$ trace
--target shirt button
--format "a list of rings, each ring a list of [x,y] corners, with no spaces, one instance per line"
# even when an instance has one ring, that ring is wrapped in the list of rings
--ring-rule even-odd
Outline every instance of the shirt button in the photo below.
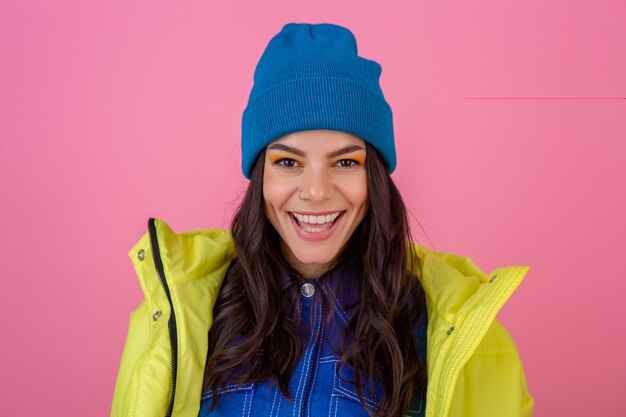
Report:
[[[310,283],[306,283],[301,286],[301,291],[302,295],[308,298],[312,297],[315,292],[315,290],[314,286]]]
[[[145,258],[145,251],[146,250],[143,249],[139,250],[139,251],[137,255],[140,261],[143,261]]]

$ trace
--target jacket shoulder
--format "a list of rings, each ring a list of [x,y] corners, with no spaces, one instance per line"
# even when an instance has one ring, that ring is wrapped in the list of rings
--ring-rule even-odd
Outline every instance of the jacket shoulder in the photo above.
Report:
[[[449,417],[531,417],[534,406],[534,399],[529,393],[522,363],[514,340],[499,320],[495,319],[479,345],[463,368],[456,383],[453,398],[450,409]]]
[[[519,355],[515,342],[511,335],[498,319],[494,319],[492,323],[481,342],[476,349],[475,354],[480,355],[485,355],[510,354]]]

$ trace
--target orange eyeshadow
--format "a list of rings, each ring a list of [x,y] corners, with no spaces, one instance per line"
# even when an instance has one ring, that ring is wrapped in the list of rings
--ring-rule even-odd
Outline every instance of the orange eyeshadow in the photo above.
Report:
[[[346,155],[342,155],[337,161],[345,159],[352,159],[356,161],[360,164],[362,165],[365,164],[366,159],[365,156],[361,156],[361,154],[354,155],[348,154],[344,154]]]
[[[298,158],[291,154],[272,154],[272,156],[268,156],[267,159],[271,162],[273,163],[281,159],[290,158],[288,159],[293,159],[299,162]]]
[[[354,156],[356,157],[351,157],[351,159],[353,159],[357,161],[358,162],[363,165],[364,163],[365,165],[365,158],[360,156]]]

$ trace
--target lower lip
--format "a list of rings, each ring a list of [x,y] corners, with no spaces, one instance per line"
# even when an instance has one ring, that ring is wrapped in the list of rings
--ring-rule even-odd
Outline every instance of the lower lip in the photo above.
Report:
[[[325,240],[331,236],[337,228],[339,223],[343,217],[344,212],[341,212],[338,218],[333,222],[332,226],[328,229],[320,232],[314,233],[307,232],[307,231],[300,227],[297,221],[290,212],[288,214],[295,229],[297,234],[304,240],[309,241],[320,241]],[[315,227],[315,225],[311,225],[310,227]]]

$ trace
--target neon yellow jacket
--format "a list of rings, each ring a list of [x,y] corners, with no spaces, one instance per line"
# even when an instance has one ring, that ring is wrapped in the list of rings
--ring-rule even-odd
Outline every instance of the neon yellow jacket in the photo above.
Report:
[[[129,252],[145,297],[139,307],[131,313],[129,329],[118,375],[111,412],[111,416],[166,417],[198,417],[209,330],[213,319],[212,310],[229,264],[236,254],[229,230],[204,229],[176,234],[163,220],[149,219],[148,230]],[[534,401],[528,391],[522,365],[514,342],[495,315],[518,286],[530,268],[526,266],[501,267],[486,275],[470,258],[432,250],[420,244],[413,244],[423,261],[422,270],[413,272],[420,280],[426,294],[428,316],[427,343],[427,369],[429,377],[426,404],[426,417],[531,417]]]

